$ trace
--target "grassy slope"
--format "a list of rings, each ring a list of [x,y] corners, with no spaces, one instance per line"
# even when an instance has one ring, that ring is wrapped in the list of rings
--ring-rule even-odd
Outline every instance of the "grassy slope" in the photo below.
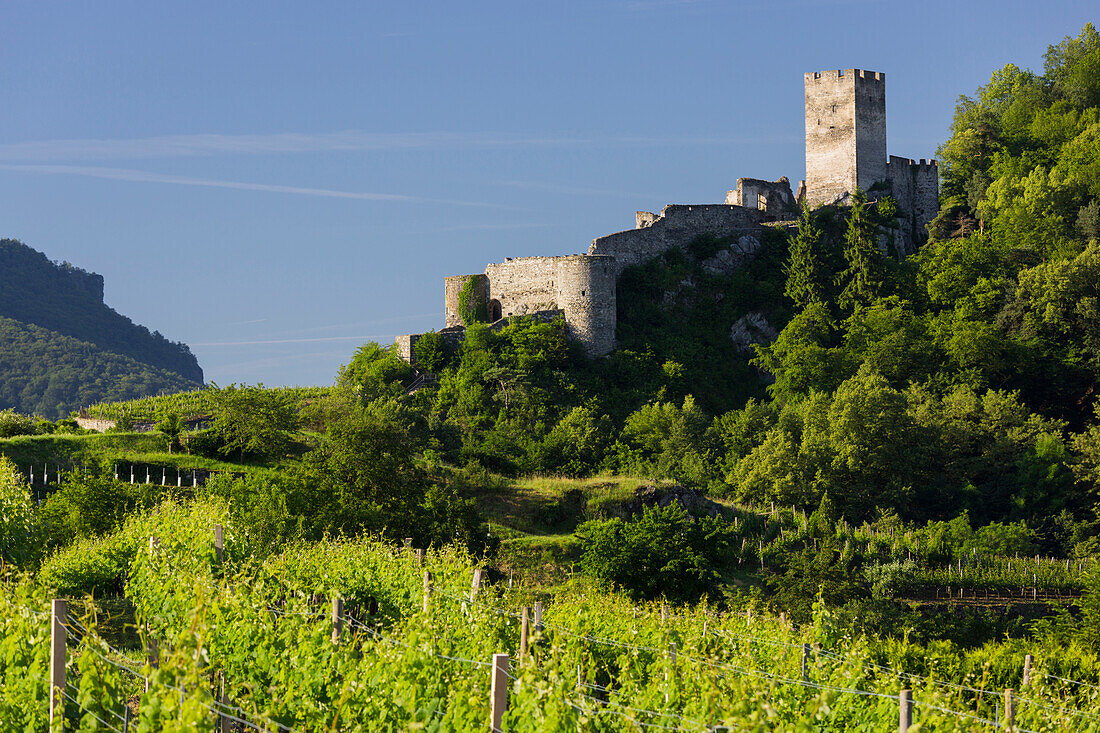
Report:
[[[490,525],[491,534],[502,538],[498,564],[504,572],[516,571],[541,584],[554,585],[569,577],[571,565],[579,561],[579,544],[573,533],[577,526],[584,521],[618,515],[621,505],[631,499],[637,487],[655,482],[644,478],[613,476],[599,476],[585,479],[573,479],[553,477],[529,477],[512,481],[500,479],[478,495],[478,506]]]

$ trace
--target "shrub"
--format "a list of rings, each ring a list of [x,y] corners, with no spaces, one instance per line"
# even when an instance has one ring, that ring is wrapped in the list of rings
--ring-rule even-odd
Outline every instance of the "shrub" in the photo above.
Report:
[[[36,554],[32,547],[37,544],[33,541],[34,529],[34,512],[29,489],[17,467],[7,458],[0,456],[0,562],[21,565],[26,564],[32,560]]]
[[[21,435],[32,435],[38,432],[34,418],[17,412],[12,409],[0,410],[0,438],[6,438]]]

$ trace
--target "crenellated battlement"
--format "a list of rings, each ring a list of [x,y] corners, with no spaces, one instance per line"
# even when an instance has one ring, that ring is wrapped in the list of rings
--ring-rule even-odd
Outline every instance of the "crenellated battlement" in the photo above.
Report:
[[[846,69],[842,70],[829,70],[804,73],[804,79],[805,83],[822,82],[837,82],[852,79],[865,83],[885,84],[885,73],[858,69]]]

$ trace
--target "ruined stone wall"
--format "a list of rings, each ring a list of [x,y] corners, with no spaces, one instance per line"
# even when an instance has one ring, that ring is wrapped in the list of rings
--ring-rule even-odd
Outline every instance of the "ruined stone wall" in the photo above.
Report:
[[[914,183],[913,206],[915,221],[915,226],[920,233],[922,242],[926,239],[928,226],[939,213],[939,179],[938,166],[935,160],[926,161],[922,159],[917,165],[914,175]]]
[[[891,187],[891,193],[898,205],[898,218],[903,221],[901,228],[906,241],[902,242],[902,250],[904,254],[912,253],[927,240],[927,226],[938,213],[938,167],[935,160],[928,161],[924,160],[916,161],[891,155],[886,169]]]
[[[726,204],[758,209],[765,212],[765,219],[772,219],[796,211],[795,198],[791,190],[789,179],[782,177],[774,182],[758,179],[746,178],[737,178],[737,188],[727,192]]]
[[[621,232],[594,239],[588,251],[588,255],[608,255],[615,258],[616,277],[627,267],[645,262],[674,247],[684,247],[700,234],[711,233],[719,236],[747,234],[758,236],[763,215],[758,209],[726,204],[707,204],[703,205],[668,205],[661,211],[661,216],[645,227]]]
[[[859,186],[867,191],[874,183],[886,180],[885,74],[854,69],[805,73],[806,186],[807,200],[811,206],[830,203]]]
[[[415,366],[414,346],[422,334],[406,334],[404,335],[399,335],[395,337],[395,344],[397,348],[398,354],[403,360]]]
[[[445,328],[465,325],[460,314],[459,301],[459,294],[465,286],[467,281],[472,279],[476,281],[475,291],[483,303],[488,307],[489,297],[489,285],[488,278],[483,274],[475,274],[471,275],[449,276],[444,278],[445,302]]]
[[[509,259],[502,263],[491,264],[486,268],[490,289],[491,308],[495,310],[499,304],[501,318],[559,310],[563,312],[571,336],[580,342],[591,357],[606,354],[613,348],[616,316],[615,286],[618,272],[613,257],[573,255],[561,257],[534,257]]]

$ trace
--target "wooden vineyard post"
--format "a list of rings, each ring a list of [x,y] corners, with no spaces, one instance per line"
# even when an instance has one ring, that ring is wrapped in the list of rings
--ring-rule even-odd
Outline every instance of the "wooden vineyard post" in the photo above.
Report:
[[[151,631],[146,623],[146,648],[147,662],[150,669],[156,669],[159,663],[159,656],[158,647],[156,639],[151,636]],[[151,679],[151,675],[145,679],[145,692],[148,693],[150,689]]]
[[[508,706],[508,697],[507,693],[509,654],[494,654],[492,665],[490,711],[490,728],[493,733],[503,733],[502,723],[504,714]]]
[[[482,572],[482,568],[475,568],[473,571],[470,596],[470,603],[474,602],[478,590],[480,586]]]
[[[1030,681],[1033,658],[1033,654],[1026,654],[1024,659],[1022,681],[1022,687],[1028,686]]]
[[[908,733],[909,729],[912,724],[912,715],[913,709],[912,690],[907,688],[901,690],[899,696],[899,733]]]
[[[802,647],[801,672],[801,677],[804,682],[809,682],[808,673],[808,663],[810,652],[810,646],[808,643],[804,643]]]
[[[1005,709],[1004,718],[1006,730],[1011,733],[1015,726],[1015,706],[1014,689],[1008,688],[1004,692],[1005,704]]]
[[[219,524],[214,526],[214,541],[216,560],[219,566],[223,565],[224,555],[224,538],[223,525]]]
[[[343,626],[343,598],[333,598],[332,603],[332,644],[339,644],[341,638]]]
[[[522,664],[525,660],[528,652],[529,632],[529,608],[525,606],[521,608],[521,624],[519,654],[519,663]]]
[[[673,677],[677,659],[677,646],[675,642],[671,642],[669,645],[668,657],[669,663],[669,668],[665,673],[665,690],[664,697],[666,704],[669,702],[669,684]]]
[[[533,610],[535,629],[539,632],[543,631],[542,619],[543,607],[543,603],[540,601],[536,601]]]
[[[412,549],[413,538],[406,537],[404,540],[403,549],[405,553],[411,553]]]
[[[65,625],[67,618],[67,599],[53,599],[51,606],[51,650],[50,673],[50,703],[49,708],[50,730],[64,730],[64,694],[66,687],[66,657],[67,629]],[[55,720],[61,724],[55,729]]]
[[[430,571],[425,571],[423,577],[423,611],[425,614],[429,614],[430,602],[432,593],[433,583],[432,585],[433,578]]]
[[[424,561],[424,557],[425,551],[421,548],[417,548],[415,551],[415,555],[418,565],[422,566]]]
[[[220,676],[220,685],[218,701],[223,711],[228,705],[228,700],[226,688],[224,672]],[[219,711],[218,716],[218,733],[230,733],[231,729],[230,720],[228,716]]]

